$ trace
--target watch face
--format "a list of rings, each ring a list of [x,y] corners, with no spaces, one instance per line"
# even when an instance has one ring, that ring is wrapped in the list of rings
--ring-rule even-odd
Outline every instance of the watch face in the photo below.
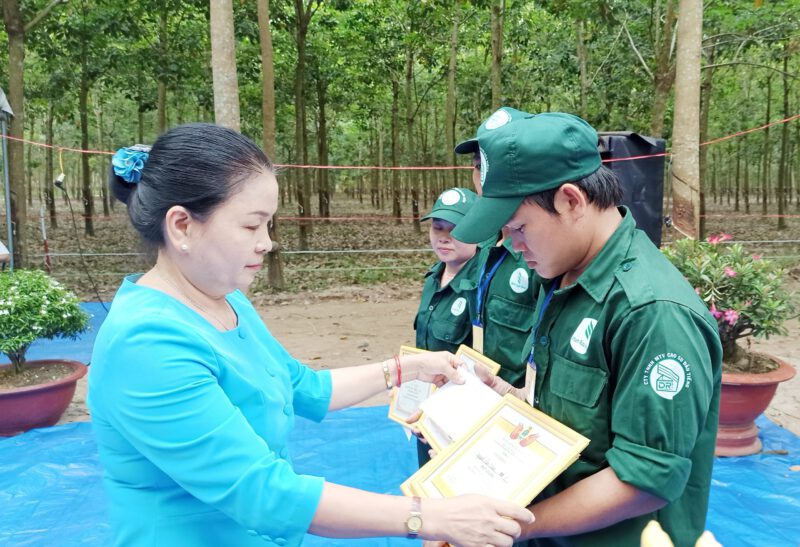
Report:
[[[408,519],[406,523],[409,534],[418,534],[419,531],[422,525],[422,521],[421,517],[416,515],[411,515]]]

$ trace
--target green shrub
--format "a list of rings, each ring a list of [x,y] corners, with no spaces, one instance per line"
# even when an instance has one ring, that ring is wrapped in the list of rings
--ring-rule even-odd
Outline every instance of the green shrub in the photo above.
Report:
[[[80,307],[76,296],[42,271],[17,269],[12,272],[0,273],[0,351],[10,359],[15,373],[19,373],[24,365],[26,351],[36,339],[75,338],[87,329],[89,317]]]

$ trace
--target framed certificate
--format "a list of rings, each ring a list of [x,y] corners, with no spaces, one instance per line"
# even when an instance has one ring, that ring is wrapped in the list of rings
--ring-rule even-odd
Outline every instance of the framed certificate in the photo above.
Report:
[[[423,414],[418,424],[419,430],[431,446],[438,453],[473,429],[477,423],[501,401],[502,397],[475,375],[465,371],[462,384],[450,382],[438,389],[427,399],[420,404]]]
[[[590,443],[588,439],[510,394],[504,397],[470,432],[448,446],[401,485],[401,490],[407,495],[417,495],[430,498],[439,498],[476,493],[508,500],[526,507],[539,492],[578,458],[579,454]]]
[[[437,390],[433,384],[415,381],[404,391],[405,383],[395,393],[390,404],[389,417],[402,425],[408,426],[407,418],[415,413],[418,409],[422,409],[423,413],[415,425],[434,450],[438,453],[466,431],[490,408],[496,404],[499,397],[478,378],[474,368],[479,364],[484,366],[495,376],[500,369],[499,364],[467,346],[461,344],[455,354],[464,363],[461,370],[467,376],[464,384],[456,384],[449,382]],[[411,353],[418,353],[423,350],[402,346],[400,352]]]
[[[419,380],[410,380],[412,381],[403,382],[400,387],[393,390],[392,396],[390,402],[388,416],[390,419],[404,426],[410,426],[406,420],[418,410],[419,406],[436,388],[433,383],[426,382]],[[402,356],[426,352],[425,350],[408,346],[401,346],[398,355]]]
[[[455,354],[458,357],[463,361],[472,374],[475,374],[475,364],[480,363],[487,367],[491,371],[493,375],[497,375],[501,367],[501,365],[485,356],[481,353],[468,346],[461,344]]]
[[[428,414],[423,413],[420,418],[415,424],[417,428],[429,445],[437,454],[444,450],[451,442],[450,438],[431,418]]]

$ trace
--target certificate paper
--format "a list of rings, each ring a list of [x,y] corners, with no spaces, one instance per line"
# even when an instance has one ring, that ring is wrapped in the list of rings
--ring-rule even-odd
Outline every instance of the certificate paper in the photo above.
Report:
[[[390,403],[388,417],[404,426],[409,426],[407,419],[419,410],[423,402],[429,398],[436,390],[435,384],[418,380],[412,380],[407,382],[402,382],[401,386],[393,391]],[[475,367],[478,362],[487,367],[495,376],[500,369],[500,365],[465,345],[461,345],[455,354],[463,361],[467,372],[475,376]],[[407,346],[401,346],[399,356],[421,353],[427,351]],[[447,444],[437,446],[435,439],[431,446],[438,451]],[[435,433],[429,430],[433,437]],[[448,387],[449,383],[442,387]],[[420,425],[425,422],[421,420]],[[492,405],[497,402],[492,401]]]
[[[579,454],[589,443],[588,439],[511,395],[506,395],[470,432],[449,446],[408,479],[400,488],[404,493],[433,498],[441,498],[473,493],[478,493],[512,501],[525,507],[540,491],[578,458]]]
[[[434,449],[439,452],[471,430],[481,419],[488,412],[497,405],[502,397],[487,386],[476,376],[465,371],[463,374],[464,384],[449,382],[437,390],[420,405],[424,418],[419,425],[419,429]]]

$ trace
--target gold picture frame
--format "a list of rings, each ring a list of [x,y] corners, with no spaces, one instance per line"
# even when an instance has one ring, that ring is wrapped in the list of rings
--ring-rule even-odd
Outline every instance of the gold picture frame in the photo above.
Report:
[[[403,494],[432,498],[441,498],[473,493],[478,493],[511,501],[523,507],[528,505],[549,483],[574,462],[590,440],[512,395],[508,394],[464,436],[448,446],[401,485]]]
[[[460,345],[455,354],[458,357],[462,359],[470,370],[473,371],[475,362],[481,363],[489,369],[493,375],[497,375],[500,371],[501,365],[472,348],[463,344]]]
[[[406,420],[416,412],[420,402],[429,396],[437,387],[432,383],[426,382],[419,380],[412,380],[407,382],[403,382],[399,388],[393,388],[389,406],[388,417],[392,420],[406,427],[411,425]],[[399,356],[423,353],[427,351],[414,347],[402,345],[398,353]]]
[[[406,420],[418,409],[420,403],[435,392],[436,388],[434,384],[417,380],[401,383],[400,388],[393,389],[388,412],[388,418],[406,427],[414,426],[419,430],[434,450],[438,452],[444,449],[449,443],[446,437],[437,431],[436,425],[427,420],[423,413],[415,423],[411,424]],[[493,375],[498,375],[501,365],[466,345],[461,344],[454,354],[462,360],[470,372],[474,375],[474,368],[477,362],[488,368]],[[428,351],[405,345],[400,347],[399,355],[419,354]]]

